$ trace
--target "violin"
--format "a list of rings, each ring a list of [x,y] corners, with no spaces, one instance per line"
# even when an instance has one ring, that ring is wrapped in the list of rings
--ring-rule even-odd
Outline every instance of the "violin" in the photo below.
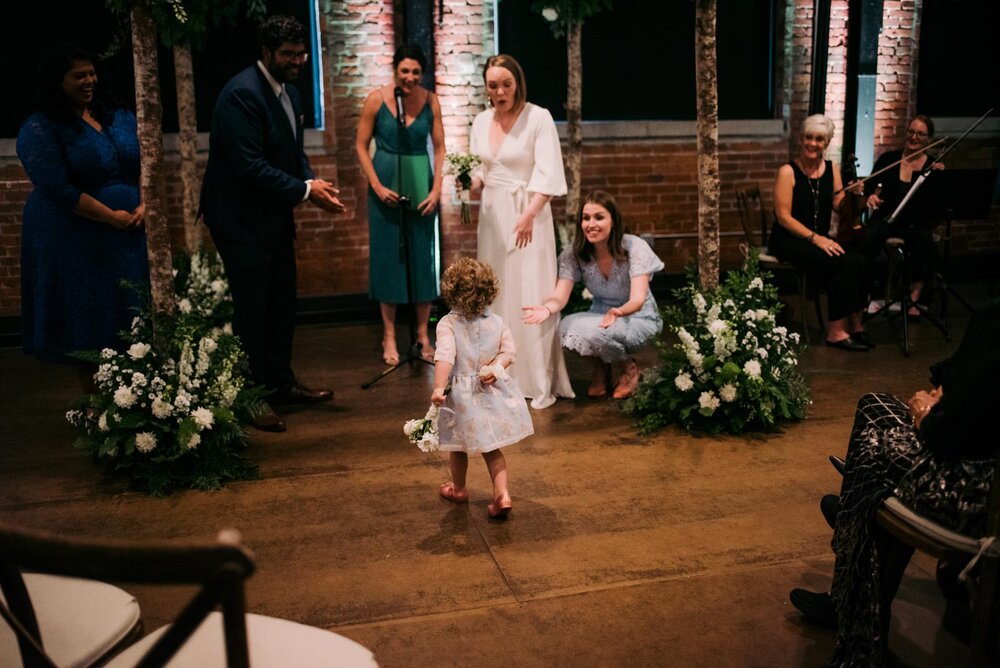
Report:
[[[865,233],[862,217],[867,207],[867,200],[864,194],[848,190],[850,184],[858,180],[857,173],[857,159],[855,155],[849,154],[845,157],[842,167],[842,182],[849,185],[844,187],[846,193],[838,208],[839,221],[836,240],[842,246],[851,246],[856,245],[864,239]]]

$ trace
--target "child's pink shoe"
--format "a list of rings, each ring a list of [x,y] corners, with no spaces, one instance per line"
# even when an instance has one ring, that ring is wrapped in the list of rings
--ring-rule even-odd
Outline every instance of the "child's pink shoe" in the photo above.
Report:
[[[512,501],[510,495],[507,493],[503,493],[494,500],[494,502],[488,505],[488,511],[489,517],[495,519],[504,518],[508,515],[512,508]]]
[[[461,492],[456,492],[454,485],[454,483],[449,481],[440,485],[439,493],[442,498],[455,503],[467,503],[469,496],[468,489]]]

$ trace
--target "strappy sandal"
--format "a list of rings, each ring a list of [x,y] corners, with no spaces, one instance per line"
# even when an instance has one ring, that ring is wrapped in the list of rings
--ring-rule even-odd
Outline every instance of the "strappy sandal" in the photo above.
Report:
[[[449,481],[442,484],[439,489],[439,495],[446,500],[456,503],[464,503],[468,502],[469,494],[467,489],[461,493],[456,492],[454,483]]]

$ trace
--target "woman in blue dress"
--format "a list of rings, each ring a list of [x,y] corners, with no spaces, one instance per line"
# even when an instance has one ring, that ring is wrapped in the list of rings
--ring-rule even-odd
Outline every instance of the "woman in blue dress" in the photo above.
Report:
[[[652,275],[665,267],[649,245],[637,236],[625,234],[619,211],[613,196],[598,189],[583,200],[573,246],[563,250],[558,259],[558,278],[555,291],[539,305],[523,307],[524,321],[529,324],[540,324],[566,306],[575,283],[581,281],[594,298],[589,311],[572,314],[562,319],[560,333],[562,346],[593,360],[595,371],[588,395],[592,397],[604,396],[616,375],[613,398],[625,399],[634,393],[639,379],[639,367],[631,355],[662,331],[662,320],[649,287]]]
[[[428,333],[428,323],[432,301],[438,297],[439,271],[436,212],[440,197],[445,149],[440,107],[437,97],[419,84],[426,62],[425,56],[416,45],[404,45],[393,56],[393,82],[372,92],[366,100],[359,119],[356,141],[356,152],[361,168],[368,180],[369,258],[369,296],[379,302],[384,329],[382,345],[384,362],[392,366],[399,362],[395,328],[396,306],[412,302],[416,304],[417,340],[421,345],[420,356],[429,361],[435,359]],[[412,295],[407,287],[407,266],[400,254],[400,205],[404,196],[403,217],[406,228]],[[401,92],[405,125],[401,133],[397,116],[395,89]],[[433,146],[434,160],[432,169],[427,150],[429,136]],[[401,184],[397,174],[397,160],[401,161],[403,177]],[[377,146],[374,155],[369,152],[372,138]]]
[[[122,279],[137,283],[148,282],[148,267],[142,207],[139,192],[139,148],[135,115],[95,98],[97,77],[90,57],[69,45],[55,45],[43,56],[38,111],[28,118],[19,131],[16,147],[19,158],[34,187],[25,205],[22,234],[22,321],[24,351],[50,361],[72,362],[66,352],[120,347],[118,332],[129,327],[139,297],[119,284]],[[91,369],[81,366],[86,388]]]

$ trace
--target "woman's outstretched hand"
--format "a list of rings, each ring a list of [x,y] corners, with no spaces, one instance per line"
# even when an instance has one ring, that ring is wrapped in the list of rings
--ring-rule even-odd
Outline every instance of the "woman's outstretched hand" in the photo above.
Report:
[[[543,305],[538,305],[534,306],[530,306],[522,307],[522,319],[525,324],[540,324],[546,321],[551,315],[551,313],[547,307]]]

